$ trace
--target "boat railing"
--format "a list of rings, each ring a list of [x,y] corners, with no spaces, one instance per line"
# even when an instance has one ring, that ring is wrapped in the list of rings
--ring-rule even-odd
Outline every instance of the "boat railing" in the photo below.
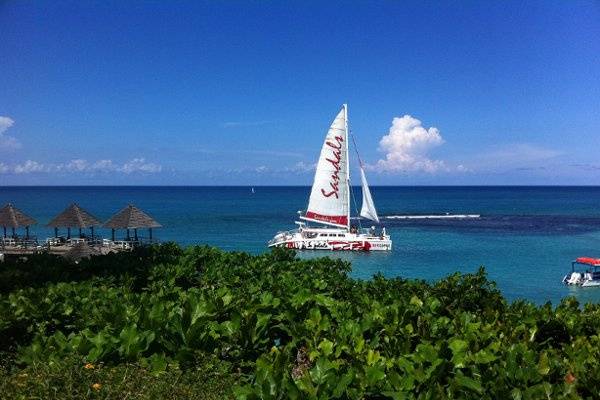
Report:
[[[278,231],[274,237],[270,240],[268,242],[269,245],[271,245],[279,242],[283,240],[281,239],[291,238],[296,231],[297,233],[297,230],[291,231],[293,230],[290,230],[286,231]]]

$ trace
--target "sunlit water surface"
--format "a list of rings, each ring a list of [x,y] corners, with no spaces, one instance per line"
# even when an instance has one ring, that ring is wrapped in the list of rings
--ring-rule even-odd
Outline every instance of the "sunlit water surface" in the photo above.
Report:
[[[300,257],[324,256],[340,257],[352,263],[354,277],[366,279],[379,272],[386,276],[435,280],[457,271],[473,272],[482,264],[508,299],[524,298],[540,303],[551,301],[555,303],[565,296],[574,295],[583,302],[600,302],[600,288],[569,288],[561,285],[561,279],[571,268],[570,261],[579,256],[600,257],[600,187],[373,187],[372,192],[382,220],[394,242],[393,252],[351,253],[303,252]],[[0,187],[0,204],[10,202],[40,222],[32,230],[41,240],[53,233],[43,225],[72,202],[76,202],[103,221],[128,203],[133,203],[149,213],[165,227],[154,232],[162,241],[173,240],[183,245],[210,244],[229,250],[241,250],[256,253],[267,251],[266,243],[277,231],[295,228],[293,223],[297,210],[305,209],[309,193],[309,187],[256,187],[254,194],[249,187]],[[386,219],[384,216],[446,214],[481,214],[478,219],[412,220]],[[359,200],[362,195],[357,187],[355,194]],[[100,230],[107,238],[110,232]]]

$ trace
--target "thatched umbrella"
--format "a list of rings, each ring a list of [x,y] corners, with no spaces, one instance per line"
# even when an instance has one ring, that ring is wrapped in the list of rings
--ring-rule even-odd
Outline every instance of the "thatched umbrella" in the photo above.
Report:
[[[8,203],[0,210],[0,224],[3,228],[4,239],[7,237],[7,228],[12,228],[12,233],[14,237],[15,233],[15,229],[21,227],[25,227],[26,233],[26,237],[29,238],[29,226],[33,225],[37,223],[34,219],[28,216],[13,206],[12,204]]]
[[[92,247],[85,243],[80,242],[76,244],[63,255],[67,259],[76,263],[78,263],[81,259],[102,254],[98,250]]]
[[[138,241],[137,228],[147,228],[149,231],[149,237],[152,241],[152,229],[162,227],[162,225],[157,222],[147,214],[135,206],[130,204],[111,217],[103,226],[112,230],[112,240],[115,241],[115,229],[127,229],[127,238],[130,239],[130,229],[134,229],[134,239]]]
[[[87,228],[91,229],[92,238],[94,235],[94,226],[100,226],[101,222],[92,215],[74,203],[68,207],[47,224],[48,227],[54,227],[56,238],[58,235],[58,228],[67,228],[68,236],[69,239],[71,235],[70,228],[78,228],[80,237],[82,233],[81,230]]]

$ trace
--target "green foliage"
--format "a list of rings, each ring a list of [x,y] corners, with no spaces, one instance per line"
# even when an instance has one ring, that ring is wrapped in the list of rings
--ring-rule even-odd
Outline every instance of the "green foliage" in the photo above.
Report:
[[[239,399],[328,398],[452,399],[461,398],[566,399],[597,398],[600,388],[600,306],[594,305],[581,306],[570,297],[555,308],[548,304],[540,307],[524,301],[508,304],[482,269],[473,274],[456,274],[433,284],[376,276],[370,281],[349,279],[350,264],[329,258],[298,260],[292,252],[280,249],[258,256],[197,246],[182,250],[171,243],[124,254],[98,257],[72,267],[53,257],[38,256],[28,261],[0,267],[0,276],[6,279],[0,291],[0,347],[5,363],[4,386],[24,371],[57,365],[69,371],[69,360],[101,364],[118,371],[128,364],[141,380],[148,376],[190,376],[207,362],[220,367],[217,382],[225,381]],[[39,380],[54,379],[51,370],[42,368],[34,387],[47,387]],[[77,385],[66,378],[55,385]],[[163,397],[157,391],[146,397]]]
[[[155,359],[133,363],[121,363],[116,365],[96,364],[87,364],[83,359],[73,356],[59,362],[47,363],[34,363],[22,369],[7,370],[0,367],[0,391],[2,399],[42,399],[46,400],[107,399],[168,399],[219,400],[233,398],[232,386],[235,382],[236,375],[229,370],[227,365],[210,357],[195,367],[183,370],[172,364],[161,364],[157,368]]]

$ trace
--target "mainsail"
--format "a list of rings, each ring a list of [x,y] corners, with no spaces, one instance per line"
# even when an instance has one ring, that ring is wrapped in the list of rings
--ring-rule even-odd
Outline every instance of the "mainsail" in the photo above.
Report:
[[[364,170],[361,164],[360,170],[362,189],[362,205],[361,209],[360,216],[371,220],[379,223],[379,219],[375,207],[370,191]]]
[[[319,157],[307,211],[303,219],[338,226],[349,227],[349,208],[348,156],[347,106],[344,104],[341,110],[335,118],[329,129]]]

